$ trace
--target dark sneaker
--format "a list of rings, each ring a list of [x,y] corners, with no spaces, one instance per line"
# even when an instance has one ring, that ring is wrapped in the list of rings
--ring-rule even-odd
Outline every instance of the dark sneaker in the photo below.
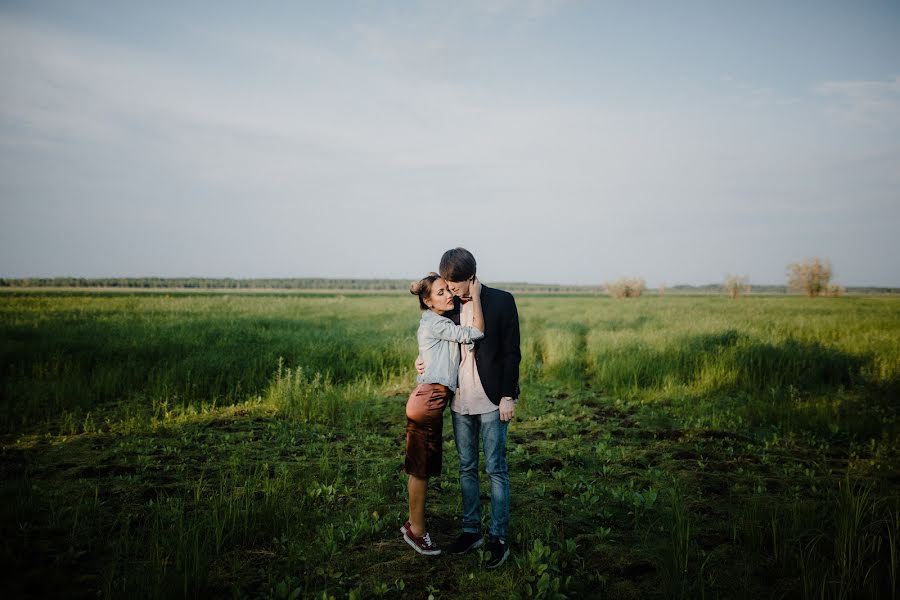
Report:
[[[407,520],[401,527],[400,529],[401,533],[405,535],[409,532],[411,528],[411,524],[409,520]]]
[[[487,546],[487,552],[491,555],[485,566],[486,569],[495,569],[501,566],[509,556],[509,548],[505,540],[492,536]]]
[[[442,552],[431,540],[429,533],[425,533],[420,537],[415,536],[410,529],[403,536],[405,541],[419,553],[423,555],[432,556],[438,555]]]
[[[446,549],[449,554],[463,554],[468,552],[483,545],[484,541],[481,533],[462,532]]]

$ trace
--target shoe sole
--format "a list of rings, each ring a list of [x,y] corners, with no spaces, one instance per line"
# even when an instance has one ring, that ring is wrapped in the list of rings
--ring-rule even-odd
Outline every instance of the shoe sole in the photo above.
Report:
[[[484,538],[480,538],[474,542],[469,546],[462,550],[454,552],[449,550],[447,552],[454,555],[461,555],[469,552],[480,547],[484,544]]]
[[[420,554],[427,556],[435,556],[441,554],[441,550],[437,549],[432,551],[427,551],[422,549],[412,540],[408,536],[408,534],[404,533],[403,538],[414,550]]]
[[[486,569],[491,570],[498,568],[506,561],[510,553],[508,549],[504,553],[503,557],[495,564],[493,566],[489,563],[485,567]]]

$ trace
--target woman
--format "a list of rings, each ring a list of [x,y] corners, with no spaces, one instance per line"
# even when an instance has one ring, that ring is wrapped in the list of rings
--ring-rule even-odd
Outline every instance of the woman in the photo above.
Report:
[[[405,541],[419,553],[425,555],[438,555],[441,551],[433,542],[425,527],[425,503],[428,476],[440,474],[442,465],[442,440],[443,410],[450,402],[456,390],[460,357],[460,344],[464,345],[463,351],[472,352],[474,340],[484,338],[484,322],[480,296],[481,283],[475,278],[472,290],[473,326],[458,326],[445,316],[455,309],[454,298],[445,281],[436,273],[431,274],[411,285],[410,292],[418,297],[423,312],[417,334],[420,356],[425,362],[425,372],[417,377],[417,386],[409,398],[406,406],[407,426],[405,469],[408,475],[409,519],[401,528]]]

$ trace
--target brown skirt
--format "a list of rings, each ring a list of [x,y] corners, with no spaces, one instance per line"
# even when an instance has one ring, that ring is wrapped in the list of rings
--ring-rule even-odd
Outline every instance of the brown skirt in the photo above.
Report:
[[[453,392],[447,387],[441,384],[419,384],[410,395],[406,407],[407,422],[406,433],[406,448],[405,469],[408,474],[423,478],[440,474],[442,467],[442,443],[443,411],[452,398]]]

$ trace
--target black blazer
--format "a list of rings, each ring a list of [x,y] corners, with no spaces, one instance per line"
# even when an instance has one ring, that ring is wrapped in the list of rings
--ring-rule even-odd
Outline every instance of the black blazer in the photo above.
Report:
[[[519,321],[515,300],[509,292],[489,287],[482,284],[481,297],[486,330],[484,338],[476,341],[474,346],[476,363],[482,385],[488,397],[495,405],[499,405],[502,397],[518,398],[520,393],[519,382],[519,367],[521,359]]]

